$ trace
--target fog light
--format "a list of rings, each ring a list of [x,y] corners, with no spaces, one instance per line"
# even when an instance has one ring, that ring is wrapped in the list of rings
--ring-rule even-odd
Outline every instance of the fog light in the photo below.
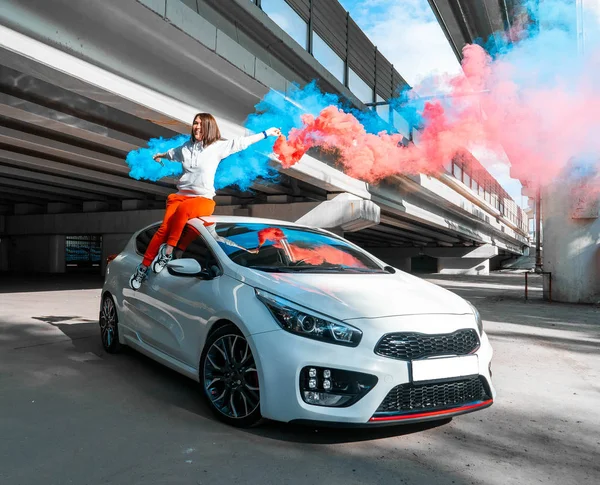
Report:
[[[316,367],[306,367],[301,370],[300,377],[300,389],[302,398],[306,403],[314,405],[325,406],[346,407],[352,405],[366,395],[376,384],[378,380],[376,376],[367,374],[336,369],[327,369]]]
[[[349,396],[339,395],[327,393],[309,392],[305,391],[303,397],[305,402],[309,404],[324,406],[336,406],[340,407],[347,403],[349,399]]]

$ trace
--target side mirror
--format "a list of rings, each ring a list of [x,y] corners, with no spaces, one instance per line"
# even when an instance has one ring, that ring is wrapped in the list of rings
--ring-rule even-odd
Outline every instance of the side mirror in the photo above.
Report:
[[[171,260],[167,265],[169,272],[179,275],[186,276],[197,276],[202,272],[202,268],[198,261],[192,258],[184,258],[182,259]]]

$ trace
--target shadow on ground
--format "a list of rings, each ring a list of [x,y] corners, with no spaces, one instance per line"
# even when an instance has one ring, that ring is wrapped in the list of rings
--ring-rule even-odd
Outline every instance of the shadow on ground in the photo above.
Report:
[[[3,273],[0,279],[0,294],[5,293],[14,293],[69,290],[101,289],[103,285],[104,279],[100,274],[74,273],[75,274],[50,274],[46,273],[32,274],[23,274]]]

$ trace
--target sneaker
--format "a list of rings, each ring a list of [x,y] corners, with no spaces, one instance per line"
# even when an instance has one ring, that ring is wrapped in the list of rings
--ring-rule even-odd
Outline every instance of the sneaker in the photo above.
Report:
[[[159,273],[165,268],[168,263],[172,258],[172,254],[168,255],[166,253],[167,244],[163,244],[160,248],[157,257],[154,261],[152,265],[152,269],[154,273]]]
[[[147,273],[147,267],[143,267],[141,263],[140,265],[138,265],[134,274],[130,277],[129,284],[130,288],[136,291],[140,288],[143,281],[146,277]]]

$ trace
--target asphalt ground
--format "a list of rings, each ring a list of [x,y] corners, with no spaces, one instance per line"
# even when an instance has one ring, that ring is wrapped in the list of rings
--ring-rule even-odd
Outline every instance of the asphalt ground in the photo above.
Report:
[[[0,485],[58,484],[323,484],[331,485],[370,484],[600,484],[600,311],[599,307],[542,302],[538,280],[525,303],[522,273],[475,277],[430,275],[424,277],[467,298],[479,308],[495,352],[493,369],[498,398],[491,408],[435,424],[366,429],[320,429],[269,422],[259,428],[244,431],[216,422],[202,401],[196,383],[131,350],[115,355],[105,354],[100,343],[98,320],[100,278],[82,276],[22,277],[0,276]]]

